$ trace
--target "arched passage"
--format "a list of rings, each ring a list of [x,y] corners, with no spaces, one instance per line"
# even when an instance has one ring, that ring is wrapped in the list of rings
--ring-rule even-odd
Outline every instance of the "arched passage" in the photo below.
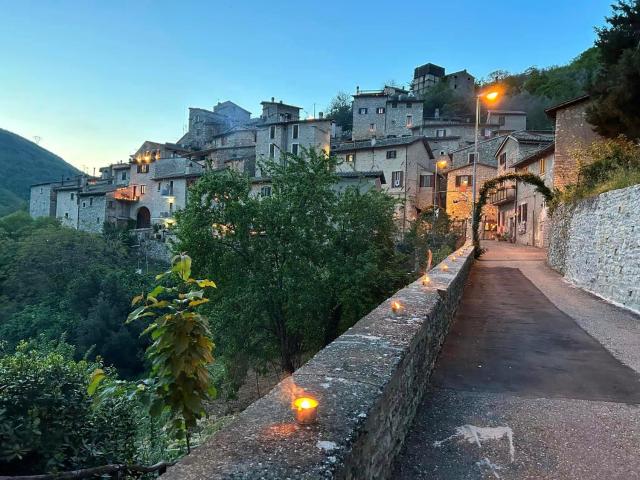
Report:
[[[479,230],[479,225],[482,213],[482,209],[486,203],[487,199],[488,193],[502,182],[511,180],[530,184],[536,187],[536,191],[540,193],[545,197],[545,201],[548,203],[552,200],[553,194],[550,189],[546,186],[542,178],[532,173],[507,173],[489,180],[484,183],[479,192],[479,198],[474,210],[472,227],[473,239],[473,243],[476,250],[476,255],[480,254]]]
[[[143,206],[138,209],[136,220],[136,228],[150,228],[151,224],[151,219],[150,212],[148,208]]]

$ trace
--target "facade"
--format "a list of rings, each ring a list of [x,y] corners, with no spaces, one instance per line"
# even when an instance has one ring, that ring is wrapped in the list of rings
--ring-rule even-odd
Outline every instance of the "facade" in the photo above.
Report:
[[[495,132],[502,133],[516,131],[526,130],[527,117],[526,112],[522,111],[494,110],[487,110],[486,126]]]
[[[429,63],[428,63],[415,68],[414,73],[414,77],[411,83],[411,91],[417,96],[422,97],[431,88],[441,82],[446,82],[451,90],[462,96],[472,97],[475,93],[475,77],[465,70],[454,72],[450,74],[445,74],[445,68]]]
[[[178,140],[177,144],[187,149],[200,149],[206,147],[213,137],[231,129],[237,126],[244,125],[250,121],[251,113],[230,101],[226,101],[222,103],[219,103],[211,110],[199,108],[189,108],[189,120],[187,133]]]
[[[386,181],[381,187],[383,191],[398,199],[400,204],[396,213],[398,220],[405,226],[416,218],[417,214],[423,209],[433,204],[435,191],[434,186],[434,158],[427,141],[419,137],[405,137],[401,138],[375,139],[365,141],[357,141],[347,142],[334,146],[332,152],[339,158],[338,172],[345,173],[382,172]]]
[[[384,138],[410,136],[413,128],[422,125],[423,109],[422,100],[400,88],[387,86],[383,89],[374,91],[362,91],[358,89],[353,98],[353,119],[352,140],[356,141],[374,138]]]
[[[544,197],[536,191],[536,186],[518,181],[515,190],[516,220],[518,227],[515,232],[515,243],[543,248],[547,248],[549,244],[549,234],[550,220],[546,203]],[[553,188],[554,168],[554,150],[555,144],[551,143],[546,147],[521,160],[513,165],[515,173],[533,173],[543,178],[546,187]]]
[[[586,112],[589,105],[589,96],[585,95],[552,107],[546,110],[547,115],[555,122],[556,143],[555,150],[553,188],[563,189],[568,185],[576,182],[578,170],[578,160],[571,154],[574,150],[585,147],[602,138],[593,129],[586,119]]]
[[[554,141],[553,134],[527,131],[521,131],[512,133],[506,136],[496,151],[495,156],[497,160],[497,176],[510,172],[515,172],[515,165],[549,147]],[[498,234],[511,241],[516,241],[518,236],[524,239],[530,224],[526,224],[526,215],[522,215],[522,209],[517,202],[518,192],[516,182],[503,182],[505,183],[490,194],[488,202],[497,207],[498,211],[497,226]]]

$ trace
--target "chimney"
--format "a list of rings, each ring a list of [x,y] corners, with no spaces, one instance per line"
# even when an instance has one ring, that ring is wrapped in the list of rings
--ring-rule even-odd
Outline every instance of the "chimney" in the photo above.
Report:
[[[275,97],[271,97],[271,102],[274,103],[275,101]]]
[[[360,91],[360,87],[358,85],[356,88],[356,95],[359,95]]]
[[[439,118],[440,111],[439,113],[439,108],[436,108],[434,112],[434,116],[435,118]]]

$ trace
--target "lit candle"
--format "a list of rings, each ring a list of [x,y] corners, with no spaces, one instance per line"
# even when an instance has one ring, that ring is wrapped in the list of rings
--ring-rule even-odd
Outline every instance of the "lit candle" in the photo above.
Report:
[[[427,286],[431,281],[430,277],[426,274],[422,277],[422,284],[423,286]]]
[[[449,268],[447,264],[446,263],[442,263],[440,267],[441,271],[448,271]]]
[[[456,257],[453,255],[450,257],[451,261],[456,261]]]
[[[316,399],[309,397],[299,397],[294,400],[293,407],[296,421],[300,424],[305,425],[315,423],[317,419],[317,408],[319,403]]]
[[[392,301],[391,306],[392,311],[393,313],[397,313],[402,309],[402,305],[397,301]]]

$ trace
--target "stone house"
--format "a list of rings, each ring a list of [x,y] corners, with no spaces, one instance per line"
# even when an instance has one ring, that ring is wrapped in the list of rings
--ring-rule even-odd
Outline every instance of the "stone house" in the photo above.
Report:
[[[573,154],[574,150],[588,146],[601,138],[587,121],[586,114],[589,103],[589,95],[584,95],[554,106],[545,111],[551,120],[555,120],[555,149],[553,188],[563,189],[568,185],[576,182],[578,171],[578,162]]]
[[[497,161],[497,176],[515,171],[515,165],[548,147],[554,140],[553,134],[547,132],[525,131],[518,131],[505,136],[495,153]],[[497,232],[501,235],[507,235],[511,241],[516,241],[517,237],[526,238],[527,229],[532,228],[530,222],[528,225],[522,213],[522,209],[527,207],[519,207],[516,182],[509,181],[504,183],[489,195],[488,202],[498,208],[497,221]]]
[[[338,172],[382,172],[387,182],[381,185],[382,190],[399,200],[399,206],[396,212],[398,220],[406,227],[409,221],[413,221],[421,210],[433,204],[434,200],[434,157],[428,143],[424,138],[411,136],[398,138],[374,139],[363,141],[344,142],[333,147],[332,154],[336,155],[339,161]]]
[[[229,101],[222,102],[224,103],[219,103],[210,110],[199,108],[189,108],[189,112],[188,131],[178,140],[177,144],[189,149],[201,149],[206,147],[210,142],[213,137],[229,130],[234,127],[247,124],[250,120],[251,113],[234,103]]]
[[[491,128],[494,133],[506,133],[516,131],[526,130],[527,116],[525,111],[514,111],[489,109],[487,112],[486,122],[487,128]]]
[[[383,90],[367,91],[362,91],[358,88],[353,100],[352,108],[353,112],[353,118],[352,141],[365,140],[373,138],[404,137],[412,135],[412,128],[422,125],[423,111],[423,104],[421,99],[411,94],[406,90],[396,87],[385,86]]]
[[[427,63],[414,69],[414,77],[411,83],[411,91],[417,96],[422,97],[430,88],[443,81],[447,83],[452,90],[461,96],[473,97],[475,93],[475,78],[466,69],[449,74],[445,74],[445,68],[439,66],[431,63]]]
[[[541,194],[537,192],[535,186],[522,182],[517,182],[515,190],[516,220],[518,227],[515,233],[515,243],[543,248],[547,248],[549,241],[549,232],[550,220],[548,216],[548,211],[545,199]],[[543,178],[546,186],[552,189],[554,174],[554,154],[555,144],[551,143],[512,165],[516,173],[533,173]]]

